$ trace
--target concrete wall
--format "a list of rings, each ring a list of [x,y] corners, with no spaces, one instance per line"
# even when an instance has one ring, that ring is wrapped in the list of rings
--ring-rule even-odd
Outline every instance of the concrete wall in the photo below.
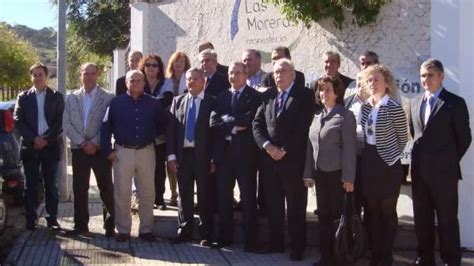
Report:
[[[208,1],[190,0],[175,1],[165,0],[158,4],[138,3],[132,5],[132,25],[131,48],[141,50],[147,53],[155,52],[167,60],[171,53],[177,50],[186,52],[194,63],[197,63],[197,45],[204,41],[214,42],[221,63],[226,64],[232,60],[238,60],[242,51],[246,48],[254,48],[262,51],[266,63],[264,68],[270,69],[270,53],[273,47],[280,45],[289,46],[297,68],[305,73],[308,79],[315,79],[323,73],[322,54],[328,50],[336,50],[341,54],[343,62],[341,72],[353,77],[359,71],[357,57],[367,49],[375,50],[381,57],[381,61],[389,65],[394,71],[399,79],[399,87],[409,95],[419,91],[418,67],[423,60],[430,56],[430,0],[396,0],[382,8],[376,23],[359,29],[350,22],[345,24],[343,30],[337,30],[331,21],[325,21],[308,29],[302,25],[297,25],[285,19],[276,8],[262,0],[212,0]]]

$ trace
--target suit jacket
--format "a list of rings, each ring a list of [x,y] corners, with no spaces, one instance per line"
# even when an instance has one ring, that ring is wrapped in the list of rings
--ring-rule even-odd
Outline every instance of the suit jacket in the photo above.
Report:
[[[450,92],[443,88],[434,107],[426,126],[425,128],[421,119],[421,110],[424,94],[418,95],[410,101],[409,122],[410,132],[413,138],[414,143],[412,153],[412,178],[420,177],[453,180],[462,179],[460,165],[460,161],[469,147],[472,139],[469,124],[469,113],[464,99]]]
[[[37,118],[38,109],[35,89],[32,88],[19,94],[16,106],[15,107],[15,125],[22,139],[21,144],[21,156],[23,160],[31,158],[37,152],[34,148],[34,140],[38,135],[38,116]],[[60,138],[63,130],[62,125],[62,119],[64,108],[64,100],[63,95],[59,92],[47,87],[45,96],[44,111],[46,121],[49,128],[43,135],[49,144],[43,149],[49,157],[54,159],[59,160],[60,156]]]
[[[100,131],[103,119],[109,105],[114,96],[113,94],[100,87],[98,87],[87,118],[87,128],[84,128],[84,124],[83,120],[84,114],[84,105],[83,101],[84,97],[84,89],[79,89],[74,91],[67,96],[65,110],[63,118],[64,129],[67,136],[70,139],[72,148],[80,148],[80,144],[84,141],[91,141],[95,144],[100,147]]]
[[[326,172],[342,170],[341,180],[354,182],[356,171],[357,140],[356,135],[356,121],[353,113],[345,108],[341,105],[337,105],[327,114],[322,112],[314,116],[312,123],[309,130],[309,135],[306,158],[304,178],[313,178],[315,169],[319,169]]]
[[[216,69],[218,73],[219,73],[225,77],[228,78],[228,66],[222,65],[218,63],[217,65],[217,69]]]
[[[281,161],[273,161],[266,152],[264,156],[271,160],[276,164],[290,166],[293,173],[301,176],[305,161],[308,132],[313,113],[314,95],[311,90],[305,87],[300,87],[295,83],[292,88],[284,105],[282,112],[277,118],[275,108],[278,95],[278,90],[274,87],[266,91],[262,96],[262,103],[258,109],[253,124],[253,132],[254,138],[259,148],[263,149],[263,145],[267,140],[273,144],[285,149],[286,154]]]
[[[210,80],[208,80],[205,89],[205,94],[208,95],[215,97],[221,92],[229,88],[230,84],[228,80],[225,76],[218,72],[214,73],[214,74]]]
[[[226,137],[231,136],[232,148],[237,150],[232,151],[240,156],[242,160],[254,162],[257,151],[257,147],[252,134],[252,122],[255,116],[255,114],[261,102],[260,93],[251,87],[245,85],[239,96],[235,114],[232,109],[232,99],[233,95],[230,89],[221,92],[217,98],[217,104],[215,109],[212,113],[210,123],[214,133],[214,162],[219,163],[224,157],[225,148],[226,142]],[[231,116],[235,119],[231,121],[224,122],[222,118],[223,114]],[[235,132],[235,134],[232,133],[234,126],[242,127],[246,127],[247,129]]]
[[[276,87],[275,81],[274,79],[273,72],[269,72],[265,74],[262,79],[262,86],[265,87]],[[303,73],[299,71],[295,71],[295,85],[299,87],[306,87],[305,81],[305,77]]]
[[[212,135],[209,121],[212,110],[215,108],[216,100],[215,98],[209,95],[205,95],[204,99],[201,101],[195,127],[195,144],[194,149],[200,170],[208,172],[211,158],[212,156]],[[178,163],[182,163],[184,144],[186,120],[186,115],[188,108],[188,103],[187,99],[189,92],[181,95],[174,97],[170,110],[171,116],[167,129],[167,155],[175,155]]]
[[[126,78],[124,75],[116,80],[115,89],[115,95],[119,95],[124,94],[127,92],[128,88],[126,86]]]

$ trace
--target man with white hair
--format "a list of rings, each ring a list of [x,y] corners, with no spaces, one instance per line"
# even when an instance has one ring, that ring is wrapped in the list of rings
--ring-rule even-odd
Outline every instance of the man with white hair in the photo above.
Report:
[[[272,68],[276,86],[269,89],[263,94],[261,105],[258,109],[253,124],[253,135],[258,146],[266,152],[261,163],[265,173],[264,185],[268,218],[270,231],[270,243],[264,250],[269,253],[284,252],[285,248],[284,234],[285,214],[285,198],[288,212],[288,229],[290,240],[290,259],[297,261],[302,260],[306,242],[306,214],[307,192],[302,179],[305,160],[305,153],[309,128],[313,112],[314,96],[310,89],[297,85],[295,81],[295,70],[292,62],[287,58],[277,60]]]
[[[134,177],[140,199],[139,214],[140,221],[139,238],[148,242],[155,241],[152,234],[153,222],[153,205],[155,198],[154,174],[155,166],[155,154],[154,141],[157,136],[165,132],[167,121],[167,115],[161,106],[158,100],[149,95],[144,93],[145,79],[143,73],[137,69],[127,72],[126,81],[128,89],[127,93],[118,96],[113,99],[105,116],[101,134],[101,139],[102,150],[113,164],[114,174],[114,192],[116,217],[115,222],[118,231],[117,242],[129,241],[132,223],[130,210],[131,200],[132,177]],[[111,138],[113,134],[115,142],[112,149]]]
[[[217,71],[217,54],[214,50],[206,49],[199,53],[198,57],[200,65],[206,76],[205,81],[205,93],[215,97],[221,92],[229,88],[230,86],[227,77],[218,72]]]

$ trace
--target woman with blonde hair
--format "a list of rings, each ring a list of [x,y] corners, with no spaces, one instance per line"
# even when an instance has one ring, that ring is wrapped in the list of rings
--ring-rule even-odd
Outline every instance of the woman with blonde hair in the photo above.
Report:
[[[370,90],[371,94],[366,103],[361,106],[360,122],[364,135],[364,146],[361,157],[361,184],[362,192],[367,202],[367,207],[370,214],[367,222],[369,234],[372,242],[372,254],[370,265],[377,266],[384,265],[392,265],[393,260],[392,249],[398,225],[398,219],[396,207],[403,176],[403,172],[400,159],[408,138],[406,115],[397,100],[398,96],[397,87],[392,73],[386,66],[378,64],[368,67],[363,73],[363,81]]]
[[[182,94],[186,89],[185,73],[190,67],[190,61],[188,57],[185,53],[177,51],[178,52],[173,53],[168,61],[166,72],[166,77],[173,82],[173,92],[175,96]]]

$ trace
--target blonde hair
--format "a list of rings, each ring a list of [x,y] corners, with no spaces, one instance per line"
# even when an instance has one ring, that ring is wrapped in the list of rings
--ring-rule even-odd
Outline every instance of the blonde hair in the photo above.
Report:
[[[386,94],[388,94],[393,100],[397,100],[398,98],[398,87],[397,87],[395,79],[393,75],[387,66],[380,64],[376,64],[370,66],[361,72],[362,74],[362,86],[367,86],[367,84],[368,76],[376,72],[381,73],[384,78],[386,85],[387,85],[386,90]]]

